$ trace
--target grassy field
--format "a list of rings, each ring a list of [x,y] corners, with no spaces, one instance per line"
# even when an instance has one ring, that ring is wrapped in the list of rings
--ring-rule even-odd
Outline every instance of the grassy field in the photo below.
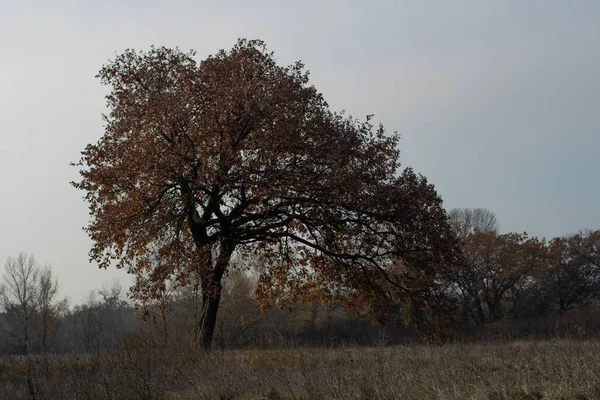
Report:
[[[436,347],[424,346],[368,348],[312,348],[265,350],[228,350],[203,353],[184,348],[162,351],[151,346],[139,346],[117,353],[94,356],[5,357],[0,359],[0,399],[32,398],[49,399],[582,399],[600,399],[600,341],[540,341],[503,344],[461,344]]]

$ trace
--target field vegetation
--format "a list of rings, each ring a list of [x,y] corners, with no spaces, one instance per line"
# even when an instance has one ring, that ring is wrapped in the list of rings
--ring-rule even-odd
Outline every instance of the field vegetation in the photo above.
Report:
[[[600,399],[600,340],[551,340],[547,341],[517,341],[506,343],[451,344],[442,346],[406,345],[383,347],[364,347],[263,349],[196,351],[183,347],[160,350],[150,342],[138,341],[129,343],[123,350],[93,355],[19,356],[4,357],[0,363],[0,399],[34,398],[53,399],[582,399]]]

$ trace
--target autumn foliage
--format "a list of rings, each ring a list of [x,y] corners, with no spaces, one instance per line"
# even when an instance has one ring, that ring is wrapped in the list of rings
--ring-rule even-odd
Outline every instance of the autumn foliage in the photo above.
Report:
[[[142,302],[161,295],[167,281],[177,281],[181,286],[199,282],[203,296],[202,336],[205,346],[210,346],[223,278],[234,252],[258,256],[264,266],[255,294],[265,306],[276,300],[282,306],[320,298],[324,303],[343,302],[356,309],[371,303],[383,319],[392,289],[410,292],[409,286],[391,279],[386,270],[398,259],[429,281],[456,260],[454,235],[450,229],[439,196],[425,178],[399,166],[398,136],[372,125],[370,116],[363,122],[331,111],[320,93],[310,83],[302,62],[282,68],[262,42],[241,40],[229,51],[222,51],[197,63],[192,52],[156,47],[147,52],[126,51],[102,68],[98,76],[111,90],[107,97],[106,132],[96,144],[87,145],[80,162],[82,179],[73,186],[84,191],[92,217],[87,230],[94,243],[89,256],[104,268],[113,263],[137,276],[134,294]]]

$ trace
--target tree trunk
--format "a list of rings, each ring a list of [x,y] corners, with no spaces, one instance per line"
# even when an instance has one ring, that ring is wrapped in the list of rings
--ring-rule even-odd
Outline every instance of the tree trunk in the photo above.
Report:
[[[499,296],[495,295],[492,299],[488,300],[489,319],[491,323],[501,319],[503,316],[503,314],[500,301],[501,301]]]
[[[481,324],[484,324],[486,321],[486,317],[481,304],[481,302],[478,298],[475,300],[475,304],[479,318]]]
[[[200,343],[203,349],[208,350],[211,348],[216,323],[222,288],[221,282],[235,247],[234,243],[226,240],[220,243],[220,252],[215,263],[209,271],[201,277],[202,295],[202,308],[200,322]]]
[[[564,313],[567,309],[566,299],[563,297],[562,296],[559,300],[559,314],[560,314]]]
[[[208,350],[210,349],[216,324],[216,319],[220,301],[221,286],[219,283],[218,293],[214,296],[203,298],[203,314],[201,319],[200,334],[201,345],[203,349]]]

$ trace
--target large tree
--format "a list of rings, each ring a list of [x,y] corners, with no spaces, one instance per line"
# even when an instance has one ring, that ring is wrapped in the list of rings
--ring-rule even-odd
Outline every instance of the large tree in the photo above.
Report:
[[[276,299],[281,306],[320,298],[324,303],[343,302],[353,309],[376,304],[379,316],[384,317],[393,289],[424,297],[409,282],[392,279],[386,269],[399,259],[417,274],[420,283],[426,275],[433,284],[437,273],[454,262],[456,245],[438,194],[423,176],[399,167],[398,135],[385,133],[383,126],[373,127],[370,116],[363,122],[331,111],[320,93],[310,83],[302,62],[282,68],[262,42],[241,40],[229,51],[222,50],[197,64],[193,52],[185,53],[177,49],[153,48],[146,52],[126,51],[100,69],[99,78],[112,89],[107,96],[106,130],[99,142],[86,146],[79,163],[82,179],[73,185],[86,193],[91,219],[87,230],[94,243],[89,256],[105,268],[113,262],[138,277],[132,293],[141,301],[160,296],[168,279],[182,285],[199,280],[202,294],[201,344],[210,347],[220,298],[222,278],[230,265],[232,254],[254,252],[264,266],[255,294],[266,305]]]

